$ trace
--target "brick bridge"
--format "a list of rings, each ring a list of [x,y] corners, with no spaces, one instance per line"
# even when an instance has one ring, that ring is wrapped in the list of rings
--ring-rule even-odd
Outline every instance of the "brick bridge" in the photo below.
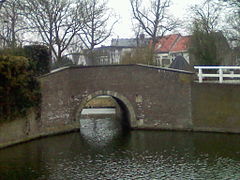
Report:
[[[109,66],[71,67],[46,75],[41,78],[42,97],[41,122],[41,126],[47,133],[52,132],[66,131],[79,128],[79,118],[82,110],[88,101],[100,95],[108,95],[114,98],[118,103],[129,122],[131,128],[158,129],[188,129],[192,126],[191,122],[191,85],[193,73],[177,70],[140,65],[111,65]]]
[[[0,148],[17,143],[44,136],[78,130],[80,127],[80,123],[79,119],[83,108],[87,102],[96,97],[102,95],[108,95],[114,98],[119,106],[117,106],[117,115],[122,115],[124,121],[120,121],[128,124],[132,129],[159,129],[221,132],[240,133],[240,84],[212,83],[197,83],[193,81],[193,74],[189,72],[170,69],[138,65],[112,65],[108,66],[76,67],[66,68],[40,77],[42,98],[40,117],[33,111],[28,114],[28,117],[5,123],[0,126]]]
[[[194,74],[189,72],[170,69],[139,65],[109,65],[109,66],[75,67],[70,67],[45,75],[40,78],[42,95],[41,110],[37,115],[35,111],[30,111],[27,118],[21,118],[14,121],[8,122],[0,126],[0,148],[48,135],[63,133],[71,131],[79,130],[80,126],[79,119],[83,108],[87,102],[96,97],[102,95],[108,95],[114,98],[119,106],[117,106],[117,115],[122,115],[124,121],[120,121],[128,124],[132,129],[158,129],[181,130],[220,132],[240,133],[240,84],[212,83],[197,83],[193,81]]]

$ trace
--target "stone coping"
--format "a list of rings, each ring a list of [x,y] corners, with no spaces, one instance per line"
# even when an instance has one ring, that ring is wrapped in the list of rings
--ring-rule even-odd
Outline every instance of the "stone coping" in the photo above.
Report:
[[[116,67],[129,66],[127,67],[133,66],[146,68],[158,70],[162,70],[167,71],[179,73],[190,74],[195,74],[195,72],[188,71],[176,69],[164,67],[155,66],[151,65],[137,64],[114,64],[110,65],[99,65],[87,66],[77,65],[62,67],[51,71],[51,72],[41,76],[39,78],[48,76],[56,73],[70,69],[74,69],[79,68],[79,69],[96,68],[100,68],[105,67],[107,68],[112,67]]]

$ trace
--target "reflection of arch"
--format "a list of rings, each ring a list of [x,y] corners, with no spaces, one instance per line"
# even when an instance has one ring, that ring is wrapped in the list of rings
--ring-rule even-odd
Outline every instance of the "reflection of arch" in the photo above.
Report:
[[[98,96],[106,95],[110,96],[115,99],[120,106],[125,111],[127,111],[128,115],[128,120],[130,124],[130,127],[135,127],[136,123],[136,117],[134,109],[132,105],[128,99],[124,96],[116,92],[108,91],[98,91],[96,92],[91,94],[84,98],[81,103],[78,109],[77,108],[76,116],[76,120],[80,119],[81,113],[81,112],[87,103],[94,98]]]

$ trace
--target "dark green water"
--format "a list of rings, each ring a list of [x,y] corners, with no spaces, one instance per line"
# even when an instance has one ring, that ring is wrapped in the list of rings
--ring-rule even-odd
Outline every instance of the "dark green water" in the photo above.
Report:
[[[133,131],[129,133],[124,133],[116,126],[110,123],[112,119],[107,118],[95,120],[82,120],[81,133],[74,133],[51,137],[42,139],[0,150],[0,179],[17,179],[22,180],[29,179],[56,180],[101,179],[174,179],[204,179],[240,179],[240,135],[228,134],[204,133],[178,132],[156,131]]]

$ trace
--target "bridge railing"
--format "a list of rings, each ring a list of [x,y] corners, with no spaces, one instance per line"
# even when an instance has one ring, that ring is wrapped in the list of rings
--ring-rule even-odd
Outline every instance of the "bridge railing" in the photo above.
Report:
[[[234,80],[235,79],[236,81],[236,77],[239,81],[240,79],[240,66],[194,66],[195,69],[198,70],[198,80],[201,84],[202,83],[204,79],[215,78],[217,78],[219,82],[219,83],[223,83],[224,79],[225,78]],[[207,71],[209,72],[204,72],[204,70]],[[215,71],[214,72],[214,73],[211,72]]]

